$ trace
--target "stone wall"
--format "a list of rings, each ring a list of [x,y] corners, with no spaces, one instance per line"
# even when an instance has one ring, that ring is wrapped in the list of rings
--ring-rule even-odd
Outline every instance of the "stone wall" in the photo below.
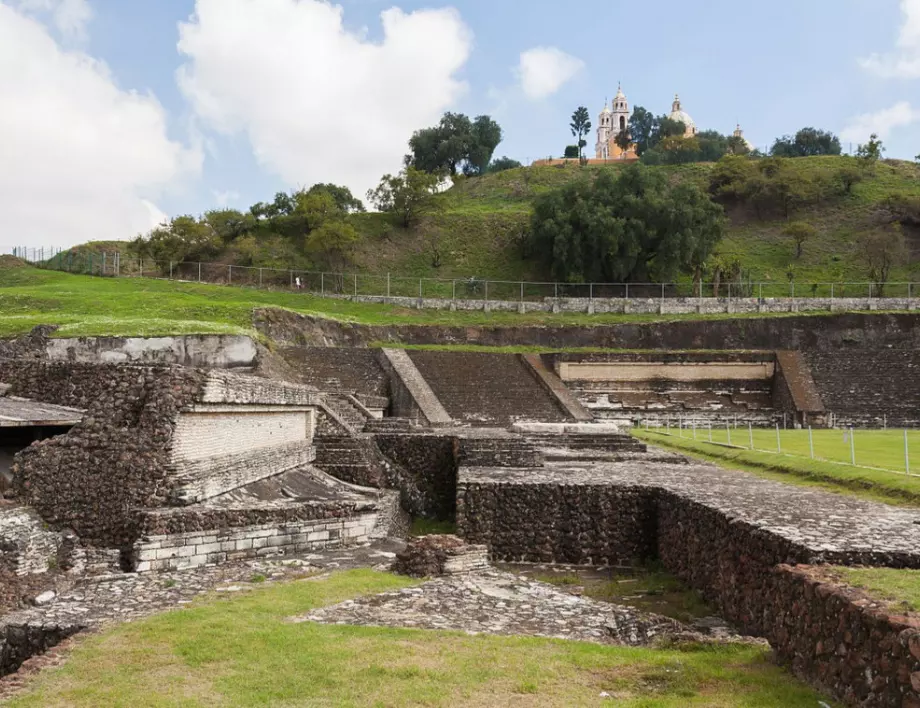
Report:
[[[461,483],[457,500],[457,533],[470,543],[488,544],[492,559],[507,562],[566,563],[589,565],[630,565],[653,558],[656,551],[655,513],[656,492],[647,488],[604,485],[521,484],[509,483],[491,484]]]
[[[406,496],[406,505],[413,514],[440,519],[453,519],[456,507],[457,475],[456,445],[454,436],[435,434],[375,434],[374,438],[378,447],[385,457],[397,464],[408,478],[401,486]]]
[[[850,705],[915,708],[920,705],[920,617],[893,616],[888,608],[859,591],[836,582],[826,569],[798,566],[778,565],[766,573],[757,598],[752,599],[763,619],[763,634],[769,641],[776,657],[803,679],[819,687]]]
[[[10,394],[87,410],[85,418],[64,435],[37,442],[17,455],[14,467],[15,482],[22,499],[34,507],[49,525],[71,528],[85,541],[104,545],[121,546],[130,543],[135,534],[135,508],[163,505],[169,497],[169,452],[179,412],[201,396],[206,376],[195,369],[52,363],[32,361],[0,361],[0,380],[12,385]]]
[[[254,557],[296,554],[324,548],[356,545],[368,542],[377,524],[377,513],[368,513],[339,518],[293,521],[278,523],[239,525],[235,524],[231,527],[216,527],[208,522],[204,530],[169,534],[147,534],[134,544],[135,569],[139,572],[159,570],[178,570]]]
[[[920,346],[911,350],[903,349],[869,350],[865,349],[844,349],[820,354],[810,353],[806,355],[814,381],[827,410],[840,426],[903,427],[920,427]]]
[[[880,298],[856,297],[824,298],[802,297],[769,298],[687,297],[574,298],[568,297],[547,297],[540,300],[507,300],[459,298],[452,299],[361,295],[326,295],[335,298],[356,302],[393,305],[406,308],[460,311],[489,311],[526,313],[535,312],[606,314],[691,314],[772,313],[872,311],[908,311],[920,308],[920,298]]]
[[[776,356],[776,367],[773,382],[773,405],[775,409],[791,414],[797,423],[806,426],[823,427],[826,423],[826,410],[805,358],[800,352],[790,351],[777,351]]]
[[[377,342],[400,342],[406,344],[445,344],[458,343],[498,346],[524,345],[551,348],[582,347],[653,350],[664,349],[691,350],[789,350],[834,351],[844,348],[879,348],[920,349],[920,314],[853,313],[766,318],[746,318],[711,320],[704,323],[694,320],[577,326],[491,326],[365,325],[328,320],[275,309],[261,309],[254,312],[254,324],[258,330],[277,341],[322,346],[365,346]]]
[[[173,461],[200,460],[211,457],[254,451],[312,439],[314,423],[314,409],[310,407],[286,406],[213,406],[196,406],[179,414],[172,447],[172,457]]]

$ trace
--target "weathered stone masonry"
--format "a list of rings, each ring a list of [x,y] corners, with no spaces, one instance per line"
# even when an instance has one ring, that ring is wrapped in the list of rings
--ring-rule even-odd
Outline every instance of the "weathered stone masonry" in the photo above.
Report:
[[[38,442],[20,453],[14,466],[15,481],[22,497],[53,526],[71,528],[86,542],[118,547],[130,544],[137,533],[135,509],[164,505],[169,497],[169,453],[179,412],[201,396],[206,376],[198,370],[173,367],[123,367],[111,365],[59,364],[21,361],[0,361],[0,380],[12,385],[11,394],[87,410],[86,417],[65,435]]]

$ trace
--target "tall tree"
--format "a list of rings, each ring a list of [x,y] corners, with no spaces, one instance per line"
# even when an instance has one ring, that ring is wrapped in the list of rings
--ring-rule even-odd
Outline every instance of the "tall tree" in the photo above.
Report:
[[[901,225],[895,222],[887,230],[865,234],[859,239],[858,246],[859,254],[862,260],[867,267],[869,277],[876,286],[874,293],[877,297],[882,297],[893,268],[898,264],[906,261],[908,253]]]
[[[348,187],[337,185],[330,183],[319,183],[312,186],[308,191],[309,194],[320,192],[326,192],[331,196],[340,210],[345,213],[361,213],[366,211],[363,202],[354,196]]]
[[[630,119],[629,124],[629,131],[633,141],[637,146],[637,154],[641,157],[644,152],[652,147],[651,142],[656,125],[656,118],[651,112],[640,106],[636,106]]]
[[[796,246],[796,259],[802,258],[804,244],[815,237],[817,233],[817,229],[812,225],[806,222],[798,221],[789,223],[784,229],[783,233],[792,238]]]
[[[471,121],[465,114],[447,112],[436,126],[415,131],[409,142],[410,154],[406,156],[406,164],[425,172],[457,174],[461,171],[469,175],[484,174],[497,146],[501,143],[503,137],[502,128],[490,116],[482,115]]]
[[[487,172],[496,148],[503,140],[503,131],[499,124],[487,115],[482,115],[475,118],[471,128],[471,136],[464,173],[472,175],[481,175]]]
[[[882,142],[877,134],[873,133],[870,137],[868,143],[859,145],[857,152],[857,157],[868,163],[873,163],[878,161],[886,151]]]
[[[627,152],[632,144],[632,140],[628,129],[625,129],[618,132],[615,138],[615,143],[624,153]]]
[[[795,136],[785,136],[776,140],[771,150],[771,155],[775,157],[802,157],[828,155],[840,155],[842,151],[839,138],[831,132],[821,130],[811,127],[807,127],[798,131]]]
[[[494,173],[523,167],[522,163],[506,156],[503,156],[492,161],[489,166],[487,171],[490,173]]]
[[[589,113],[587,107],[581,106],[573,113],[570,127],[572,135],[576,137],[579,158],[583,157],[583,149],[587,143],[584,138],[588,135],[591,129],[592,125],[589,118]]]
[[[630,280],[669,279],[681,271],[691,272],[706,260],[721,237],[725,224],[723,209],[711,201],[696,184],[682,183],[672,186],[664,175],[639,165],[631,165],[620,172],[600,171],[595,177],[576,180],[557,190],[542,194],[535,202],[530,239],[533,252],[542,259],[554,277],[562,280],[580,282],[625,282]]]
[[[386,174],[376,189],[368,190],[367,199],[382,212],[387,212],[396,216],[402,226],[408,228],[414,225],[423,214],[436,210],[438,206],[435,197],[440,180],[438,176],[419,170],[412,166],[408,166],[397,175]]]

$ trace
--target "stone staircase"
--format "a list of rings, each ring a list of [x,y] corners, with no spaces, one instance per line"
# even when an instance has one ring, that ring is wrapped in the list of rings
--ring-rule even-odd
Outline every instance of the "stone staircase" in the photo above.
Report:
[[[458,450],[458,466],[469,467],[541,467],[543,463],[543,457],[532,442],[522,437],[510,437],[506,438],[464,438],[459,441]]]
[[[365,420],[363,431],[367,433],[388,434],[403,434],[412,432],[413,428],[412,420],[408,418],[390,417],[379,419],[369,419]]]
[[[582,450],[617,453],[642,453],[647,452],[647,445],[627,434],[589,434],[565,433],[563,434],[528,434],[528,439],[534,446],[540,449],[553,449],[564,448],[574,450]]]
[[[387,474],[386,462],[370,435],[342,436],[319,436],[314,439],[316,451],[315,466],[340,480],[361,486],[380,488],[385,486]]]
[[[343,422],[345,422],[353,432],[358,432],[364,429],[365,424],[369,419],[367,415],[351,400],[347,394],[339,393],[326,393],[325,398],[327,406],[333,410]]]
[[[482,427],[507,427],[518,421],[564,422],[573,420],[543,387],[518,355],[483,353],[432,351],[411,351],[410,358],[453,420]]]
[[[913,350],[878,350],[844,349],[836,351],[806,353],[814,382],[826,409],[832,415],[837,426],[898,427],[920,427],[920,352]]]

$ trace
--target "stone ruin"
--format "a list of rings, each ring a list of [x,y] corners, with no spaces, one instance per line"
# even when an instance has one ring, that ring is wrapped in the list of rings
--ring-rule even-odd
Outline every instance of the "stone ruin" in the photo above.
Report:
[[[829,414],[850,415],[840,404],[841,383],[815,353],[765,352],[510,355],[353,348],[286,346],[272,354],[253,348],[251,358],[235,343],[234,357],[199,344],[160,346],[156,351],[195,358],[193,367],[161,362],[139,343],[95,343],[70,357],[43,343],[35,356],[0,358],[0,379],[13,397],[75,416],[48,436],[8,438],[5,500],[0,505],[0,579],[9,590],[0,600],[8,606],[66,573],[170,572],[270,557],[289,557],[405,536],[409,516],[456,520],[458,537],[436,536],[414,540],[395,558],[394,570],[419,577],[481,576],[437,586],[445,599],[485,583],[487,594],[516,581],[490,574],[486,560],[625,567],[654,560],[701,592],[738,630],[768,639],[779,657],[801,675],[849,702],[877,705],[920,705],[920,626],[865,616],[858,601],[822,583],[802,566],[863,565],[920,568],[920,513],[737,474],[644,446],[626,432],[630,424],[671,414],[721,422],[731,417],[771,426],[783,415],[800,424],[826,424]],[[609,641],[640,642],[673,630],[666,621],[596,613],[584,620]],[[71,629],[17,624],[16,637],[32,636],[42,648]],[[876,632],[841,634],[831,619],[841,610]],[[913,354],[900,350],[879,355],[892,366],[912,367]],[[8,638],[6,671],[19,665],[22,654]],[[847,651],[806,653],[806,646],[842,646]],[[117,351],[128,363],[90,363]],[[364,617],[370,611],[351,604],[345,616]],[[543,589],[518,585],[520,592],[542,595]],[[232,360],[235,371],[212,367]]]

